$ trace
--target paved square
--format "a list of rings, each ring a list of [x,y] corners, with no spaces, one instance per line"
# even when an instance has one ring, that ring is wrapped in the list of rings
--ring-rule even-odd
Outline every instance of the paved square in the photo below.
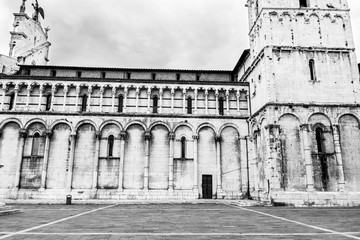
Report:
[[[0,217],[0,239],[18,240],[27,239],[79,239],[83,240],[92,239],[107,239],[111,240],[120,239],[360,239],[360,208],[338,208],[334,209],[322,208],[305,208],[301,209],[293,208],[246,208],[223,204],[156,204],[154,205],[110,205],[106,206],[92,205],[74,205],[70,206],[56,205],[21,205],[15,206],[22,210],[21,214]]]

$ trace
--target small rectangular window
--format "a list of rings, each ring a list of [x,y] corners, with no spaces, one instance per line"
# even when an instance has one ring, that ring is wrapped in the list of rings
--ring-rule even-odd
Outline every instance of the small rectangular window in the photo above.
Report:
[[[151,76],[152,80],[156,80],[156,73],[152,73]]]
[[[200,81],[200,76],[202,75],[198,74],[196,76],[196,81]]]
[[[181,75],[182,74],[178,73],[176,75],[176,80],[179,81],[181,80]]]
[[[82,76],[82,72],[81,71],[77,71],[76,76],[79,78],[83,77]]]
[[[52,77],[56,77],[57,74],[56,70],[51,70],[50,75]]]
[[[309,7],[309,5],[308,0],[300,0],[300,7]]]
[[[23,75],[29,76],[30,74],[31,76],[31,72],[30,69],[24,69],[23,71]]]
[[[106,78],[106,72],[101,72],[101,78]]]
[[[129,72],[126,73],[126,78],[129,79],[131,79],[131,73]]]

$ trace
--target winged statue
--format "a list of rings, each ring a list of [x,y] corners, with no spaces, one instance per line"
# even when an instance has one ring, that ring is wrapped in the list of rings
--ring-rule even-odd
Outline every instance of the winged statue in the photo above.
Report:
[[[35,0],[35,5],[33,2],[32,6],[34,7],[35,11],[34,16],[33,14],[33,18],[35,21],[39,21],[39,14],[43,19],[45,18],[45,14],[43,8],[39,6],[38,1],[39,0]]]

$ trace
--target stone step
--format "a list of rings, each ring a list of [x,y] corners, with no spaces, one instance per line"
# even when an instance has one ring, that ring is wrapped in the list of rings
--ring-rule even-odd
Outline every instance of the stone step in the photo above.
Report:
[[[0,216],[5,216],[15,214],[20,213],[20,210],[12,208],[13,207],[4,206],[6,207],[0,207]]]

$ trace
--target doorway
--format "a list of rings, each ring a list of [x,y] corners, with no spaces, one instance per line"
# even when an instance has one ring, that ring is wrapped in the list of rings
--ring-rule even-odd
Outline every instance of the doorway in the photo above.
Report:
[[[213,189],[212,182],[212,175],[203,175],[202,178],[202,187],[203,199],[212,199],[212,187]]]

